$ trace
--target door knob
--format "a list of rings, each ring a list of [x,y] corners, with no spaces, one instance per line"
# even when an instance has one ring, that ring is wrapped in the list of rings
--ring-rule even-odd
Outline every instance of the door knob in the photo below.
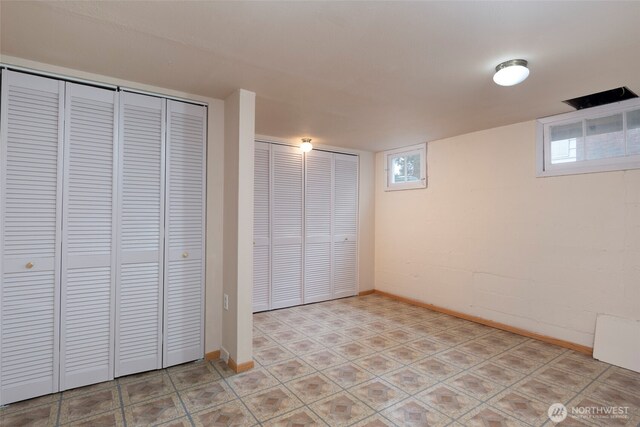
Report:
[[[29,262],[24,266],[28,269],[30,269],[34,267],[34,266],[33,262]]]
[[[187,252],[183,252],[182,255],[183,258],[187,258],[189,255],[189,253]]]

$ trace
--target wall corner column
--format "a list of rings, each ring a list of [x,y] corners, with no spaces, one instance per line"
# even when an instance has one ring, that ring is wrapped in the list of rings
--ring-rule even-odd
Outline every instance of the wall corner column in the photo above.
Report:
[[[255,93],[240,88],[225,99],[224,148],[223,247],[223,294],[229,297],[228,310],[223,309],[222,322],[222,346],[229,354],[229,365],[238,370],[250,369],[253,365],[252,352],[252,296],[253,274],[253,207],[255,116]]]

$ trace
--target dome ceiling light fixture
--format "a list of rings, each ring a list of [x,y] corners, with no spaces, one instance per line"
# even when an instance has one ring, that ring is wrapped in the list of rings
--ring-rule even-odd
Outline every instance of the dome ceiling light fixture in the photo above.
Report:
[[[302,142],[300,146],[301,151],[307,153],[305,152],[309,152],[313,150],[313,146],[311,143],[312,138],[302,138]]]
[[[501,86],[512,86],[522,82],[529,76],[529,69],[527,68],[528,62],[523,59],[513,59],[501,63],[496,66],[496,71],[493,77],[495,83]]]

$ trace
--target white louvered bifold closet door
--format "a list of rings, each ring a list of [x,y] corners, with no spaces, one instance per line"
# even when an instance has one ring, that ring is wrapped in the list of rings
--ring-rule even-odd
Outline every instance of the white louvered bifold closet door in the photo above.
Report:
[[[0,238],[0,405],[58,391],[59,364],[58,359],[59,334],[60,242],[63,110],[64,106],[64,82],[2,70],[2,81],[0,139]]]
[[[204,357],[204,253],[205,211],[204,207],[205,195],[206,123],[207,111],[205,107],[169,100],[167,104],[167,151],[166,210],[165,259],[164,314],[164,348],[163,367],[170,366],[198,359]]]
[[[64,390],[113,379],[114,344],[113,333],[115,286],[115,203],[114,190],[116,182],[117,92],[78,84],[66,83],[65,112],[62,271],[61,288],[60,389]]]
[[[162,368],[163,289],[164,217],[164,187],[165,117],[166,99],[122,91],[120,95],[119,170],[119,246],[117,268],[116,291],[115,372],[115,377]]]
[[[272,309],[287,307],[302,304],[303,244],[303,157],[300,148],[277,145],[273,144],[272,148],[271,179],[271,196],[272,254],[271,298]]]
[[[270,296],[271,292],[270,285],[271,268],[270,261],[270,150],[270,143],[255,142],[254,179],[254,238],[253,301],[253,311],[257,312],[271,309]]]
[[[357,282],[357,237],[358,197],[358,156],[335,153],[334,158],[334,235],[333,270],[334,298],[338,298],[356,295],[358,287]]]
[[[304,303],[312,303],[332,299],[332,240],[333,182],[333,153],[315,150],[305,154],[305,234]]]

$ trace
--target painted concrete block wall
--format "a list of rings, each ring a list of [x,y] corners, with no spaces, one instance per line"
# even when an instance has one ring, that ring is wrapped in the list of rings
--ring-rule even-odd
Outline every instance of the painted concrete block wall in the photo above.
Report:
[[[640,319],[640,170],[541,178],[535,178],[535,122],[530,121],[428,143],[428,189],[385,192],[383,153],[376,155],[375,242],[375,288],[381,290],[584,345],[592,347],[597,313],[605,313],[636,320]]]

